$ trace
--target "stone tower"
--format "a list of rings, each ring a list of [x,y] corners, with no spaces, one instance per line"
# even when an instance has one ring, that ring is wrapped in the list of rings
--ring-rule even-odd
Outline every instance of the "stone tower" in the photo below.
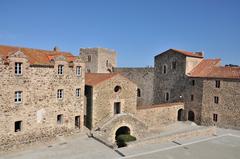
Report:
[[[80,56],[84,61],[86,65],[86,72],[97,73],[108,73],[112,72],[114,67],[116,67],[116,52],[113,50],[105,48],[81,48],[80,51]]]

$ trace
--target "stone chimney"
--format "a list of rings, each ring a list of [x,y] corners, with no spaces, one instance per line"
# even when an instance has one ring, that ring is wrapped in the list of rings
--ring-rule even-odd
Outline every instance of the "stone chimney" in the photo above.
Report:
[[[53,49],[53,51],[59,52],[60,50],[56,45]]]
[[[204,52],[195,52],[195,54],[200,56],[204,57]]]

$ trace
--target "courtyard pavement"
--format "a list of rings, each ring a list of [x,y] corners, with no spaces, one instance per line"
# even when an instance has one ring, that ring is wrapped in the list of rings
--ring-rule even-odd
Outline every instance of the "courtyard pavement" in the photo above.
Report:
[[[128,147],[118,149],[118,151],[125,155],[125,158],[112,149],[100,143],[92,138],[89,138],[85,135],[78,135],[70,137],[59,137],[54,143],[50,144],[34,146],[25,150],[16,152],[12,152],[7,154],[0,154],[0,159],[96,159],[113,159],[117,158],[140,159],[202,159],[240,159],[240,131],[233,130],[227,129],[217,129],[217,136],[205,137],[199,137],[186,140],[179,140],[166,143],[156,144],[150,144],[142,146]]]

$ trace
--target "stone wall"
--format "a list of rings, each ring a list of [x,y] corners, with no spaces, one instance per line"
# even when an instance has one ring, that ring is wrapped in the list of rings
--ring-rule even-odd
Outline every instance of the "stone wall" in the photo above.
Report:
[[[72,63],[68,63],[62,58],[56,59],[53,65],[30,65],[24,54],[14,54],[9,57],[9,64],[4,65],[0,63],[0,76],[1,80],[0,95],[0,133],[1,139],[0,143],[5,143],[9,135],[20,139],[23,135],[28,143],[28,139],[32,141],[41,138],[38,135],[40,130],[42,134],[50,132],[55,132],[55,130],[63,131],[75,129],[75,116],[80,116],[80,129],[83,125],[84,88],[84,72],[79,78],[76,74],[76,66],[81,66],[84,71],[84,64],[77,59]],[[15,75],[14,71],[15,69],[15,62],[22,62],[23,68],[22,75]],[[15,91],[22,91],[22,102],[18,103],[15,103]],[[57,89],[64,89],[64,98],[61,100],[57,99]],[[57,75],[57,67],[59,64],[64,65],[64,75]],[[14,129],[16,121],[22,121],[21,131],[17,132]],[[57,124],[57,115],[63,114],[63,124]],[[80,88],[80,97],[76,97],[76,88]],[[32,138],[26,138],[27,134],[31,134]]]
[[[215,125],[219,127],[229,128],[240,129],[240,97],[240,80],[238,79],[204,79],[203,84],[203,91],[202,112],[202,124],[205,125]],[[216,80],[220,80],[220,88],[216,88],[215,85]],[[220,97],[219,98],[219,102],[218,104],[214,103],[214,96]],[[213,121],[213,114],[217,114],[218,116],[217,122]]]
[[[153,88],[154,72],[154,68],[147,67],[145,68],[122,68],[116,67],[118,68],[114,68],[114,72],[119,72],[124,76],[131,80],[132,81],[137,84],[138,88],[139,90],[140,88],[140,98],[138,95],[137,100],[137,106],[152,105],[153,103]]]
[[[142,107],[137,109],[137,115],[136,113],[137,118],[141,119],[141,121],[145,123],[150,129],[157,129],[163,127],[164,127],[169,124],[173,123],[177,121],[178,111],[178,110],[183,109],[184,109],[184,104],[182,103],[171,103],[169,104],[163,104],[157,105],[150,107]]]
[[[92,72],[97,73],[98,71],[98,56],[99,58],[98,49],[96,48],[81,48],[80,51],[80,55],[79,55],[81,59],[85,62],[85,71],[88,72]],[[91,61],[88,61],[88,56],[92,57],[91,58]]]

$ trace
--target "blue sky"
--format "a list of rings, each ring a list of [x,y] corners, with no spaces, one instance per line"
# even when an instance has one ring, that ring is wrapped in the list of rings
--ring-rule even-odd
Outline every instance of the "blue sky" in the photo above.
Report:
[[[204,51],[207,58],[222,58],[224,64],[240,64],[240,0],[84,0],[7,0],[0,0],[0,44],[44,49],[51,50],[54,46],[58,46],[62,51],[69,51],[76,55],[79,53],[79,48],[84,47],[101,47],[112,48],[118,52],[118,66],[133,66],[137,67],[153,65],[153,57],[159,53],[171,48],[181,49],[191,51]]]

